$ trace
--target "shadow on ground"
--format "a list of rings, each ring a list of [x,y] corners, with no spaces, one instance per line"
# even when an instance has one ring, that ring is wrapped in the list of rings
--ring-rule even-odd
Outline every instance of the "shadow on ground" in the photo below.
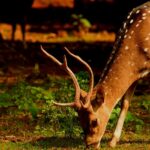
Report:
[[[37,145],[37,147],[46,148],[64,148],[69,149],[79,147],[81,146],[84,147],[83,142],[84,141],[80,138],[73,138],[61,137],[63,138],[59,137],[42,137],[36,140],[31,141],[31,143],[29,143],[36,147]]]

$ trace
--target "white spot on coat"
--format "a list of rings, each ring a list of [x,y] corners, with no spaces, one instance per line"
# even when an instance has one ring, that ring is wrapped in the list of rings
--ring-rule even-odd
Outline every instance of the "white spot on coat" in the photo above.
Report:
[[[127,38],[127,35],[125,33],[124,38]]]
[[[112,72],[112,69],[108,70],[111,72]]]
[[[132,24],[134,20],[132,18],[130,21],[130,24]]]
[[[146,16],[146,13],[143,13],[142,16]]]
[[[144,20],[148,17],[142,17],[143,21]]]
[[[145,60],[144,65],[147,65],[149,63],[146,61]]]
[[[141,20],[137,21],[140,23],[143,21]]]
[[[103,84],[106,84],[106,81],[103,81]]]
[[[124,23],[123,27],[125,28],[126,27],[126,23]]]
[[[138,10],[137,9],[136,14],[140,13],[140,10]]]
[[[144,48],[144,52],[148,52],[148,48]]]
[[[146,37],[145,40],[148,41],[149,39],[149,37]]]
[[[117,38],[121,39],[123,37],[120,36]]]
[[[133,37],[129,36],[127,37],[130,39]]]
[[[135,32],[132,30],[131,33],[131,35]]]
[[[139,24],[136,24],[136,27],[139,27]]]
[[[146,8],[149,6],[145,5],[142,7]]]
[[[127,46],[125,46],[125,50],[128,50],[130,48]]]
[[[149,74],[149,71],[148,70],[146,71],[143,73],[142,73],[141,77],[143,77]]]

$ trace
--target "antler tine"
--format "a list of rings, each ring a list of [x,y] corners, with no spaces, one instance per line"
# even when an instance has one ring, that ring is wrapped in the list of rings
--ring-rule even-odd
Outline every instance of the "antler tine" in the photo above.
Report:
[[[90,74],[90,88],[88,93],[88,97],[90,97],[92,93],[94,85],[94,75],[92,70],[88,63],[83,60],[83,59],[76,55],[70,52],[68,48],[66,47],[63,48],[68,52],[69,56],[70,55],[74,58],[78,60],[80,62],[85,65],[87,69]]]
[[[75,95],[74,102],[70,103],[60,103],[54,102],[55,105],[60,106],[65,106],[76,107],[80,107],[80,87],[76,78],[74,74],[70,68],[68,67],[67,63],[67,59],[65,55],[64,54],[64,59],[62,64],[58,59],[57,59],[46,51],[45,51],[43,47],[41,45],[41,49],[43,53],[47,56],[53,61],[57,64],[68,73],[71,77],[72,78],[75,89]]]
[[[51,55],[41,46],[41,49],[43,53],[47,56],[53,61],[60,66],[62,66],[62,63],[55,58],[55,57]]]

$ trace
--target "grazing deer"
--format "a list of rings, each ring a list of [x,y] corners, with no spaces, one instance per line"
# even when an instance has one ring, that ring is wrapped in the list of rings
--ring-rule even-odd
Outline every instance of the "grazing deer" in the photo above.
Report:
[[[68,66],[66,57],[64,55],[64,62],[62,63],[54,57],[48,53],[41,47],[41,50],[53,61],[57,64],[68,73],[71,77],[73,81],[75,89],[76,90],[75,95],[74,102],[68,103],[54,103],[55,105],[62,106],[69,106],[74,108],[77,112],[84,132],[85,138],[85,143],[87,147],[91,146],[98,149],[102,137],[104,133],[109,119],[112,111],[118,102],[122,99],[122,105],[120,114],[118,122],[111,141],[110,142],[110,147],[115,147],[120,137],[124,121],[126,116],[130,101],[134,92],[136,81],[146,76],[150,73],[150,10],[150,2],[148,2],[133,9],[129,14],[126,21],[124,22],[119,34],[114,45],[114,47],[109,59],[99,81],[95,87],[94,84],[94,76],[91,67],[83,60],[78,56],[72,53],[66,48],[67,53],[80,62],[85,65],[90,75],[89,90],[88,92],[83,91],[80,87],[78,82],[74,74]]]

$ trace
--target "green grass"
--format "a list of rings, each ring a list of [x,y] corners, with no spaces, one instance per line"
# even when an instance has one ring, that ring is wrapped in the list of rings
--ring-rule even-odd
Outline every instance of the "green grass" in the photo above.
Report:
[[[83,143],[81,139],[79,138],[75,138],[57,137],[40,137],[42,138],[37,138],[30,140],[32,141],[24,142],[9,142],[11,141],[0,142],[0,144],[1,150],[42,150],[65,150],[82,150],[85,148]],[[125,149],[132,150],[149,150],[150,146],[150,137],[149,139],[148,135],[144,134],[126,133],[126,135],[123,135],[121,139],[121,140],[116,147],[117,148],[112,148],[115,150],[127,150]],[[101,149],[106,150],[108,150],[113,149],[107,146],[107,143],[110,138],[110,134],[105,134],[101,143]]]

